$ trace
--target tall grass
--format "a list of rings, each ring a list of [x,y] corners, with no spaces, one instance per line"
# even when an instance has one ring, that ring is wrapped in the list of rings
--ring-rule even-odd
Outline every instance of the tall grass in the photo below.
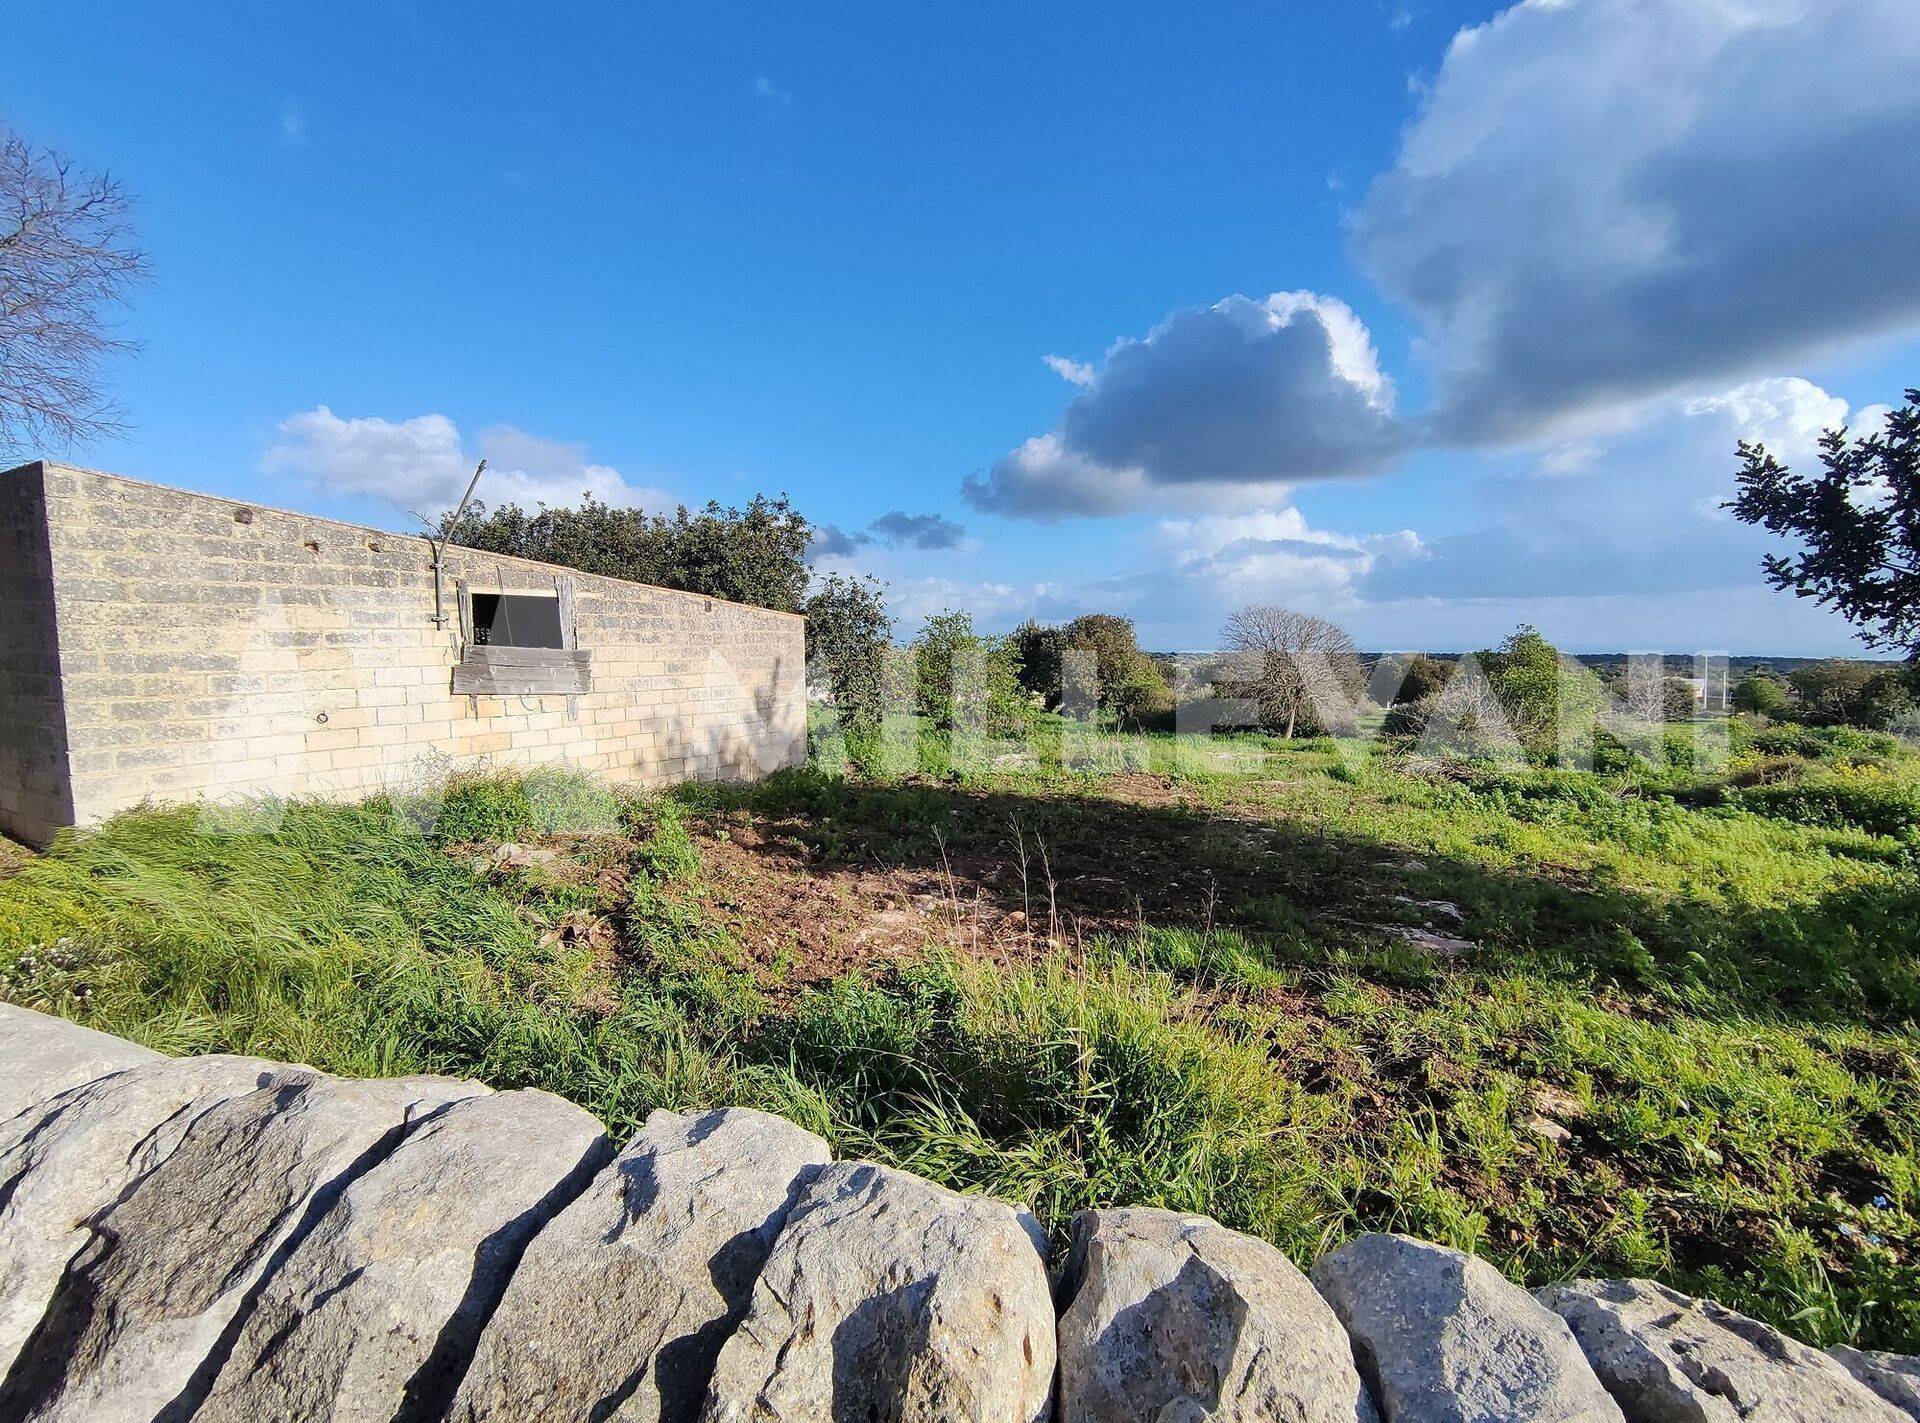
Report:
[[[1160,926],[1076,945],[1012,968],[937,951],[884,978],[850,977],[780,997],[701,905],[699,859],[679,800],[620,797],[590,783],[478,778],[426,800],[288,804],[257,833],[233,834],[190,810],[142,810],[62,841],[0,882],[0,994],[177,1052],[242,1050],[360,1076],[439,1071],[562,1093],[628,1134],[651,1109],[746,1104],[783,1112],[856,1154],[1030,1202],[1057,1236],[1075,1209],[1129,1202],[1202,1212],[1275,1241],[1303,1262],[1357,1229],[1403,1229],[1478,1250],[1529,1282],[1585,1271],[1651,1274],[1767,1317],[1807,1338],[1910,1349],[1920,1342],[1920,1052],[1911,1026],[1756,1011],[1702,978],[1696,997],[1631,992],[1630,953],[1602,981],[1526,944],[1558,931],[1563,904],[1481,884],[1468,908],[1490,948],[1474,965],[1443,969],[1403,948],[1359,946],[1280,902],[1231,931]],[[1324,747],[1284,793],[1314,798],[1320,820],[1432,858],[1426,873],[1467,901],[1474,885],[1448,882],[1440,848],[1511,865],[1540,845],[1657,878],[1659,855],[1789,843],[1713,838],[1759,818],[1740,808],[1617,813],[1575,781],[1485,782],[1458,792],[1376,768],[1342,780]],[[823,822],[866,817],[903,836],[932,834],[954,810],[934,787],[791,776],[757,795]],[[1797,858],[1766,869],[1727,861],[1717,892],[1734,904],[1797,873],[1824,895],[1841,882],[1899,891],[1905,869],[1803,864],[1811,839],[1791,838]],[[473,843],[554,835],[619,872],[588,884],[497,868]],[[559,930],[583,909],[618,929],[617,960]],[[1552,1141],[1538,1127],[1543,1088],[1572,1139]],[[1243,794],[1224,778],[1204,793]]]

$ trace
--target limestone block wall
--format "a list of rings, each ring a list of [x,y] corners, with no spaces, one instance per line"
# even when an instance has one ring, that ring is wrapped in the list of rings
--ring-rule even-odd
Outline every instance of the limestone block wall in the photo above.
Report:
[[[805,758],[804,623],[800,617],[459,548],[445,551],[445,628],[436,627],[431,547],[426,540],[215,498],[52,463],[0,475],[7,541],[45,546],[26,604],[42,610],[37,622],[8,615],[0,709],[25,730],[32,765],[65,762],[54,797],[13,757],[0,763],[0,827],[35,839],[49,822],[90,823],[146,799],[233,798],[262,794],[359,796],[476,763],[520,767],[559,762],[619,783],[656,784],[691,778],[750,778]],[[454,592],[460,579],[477,592],[554,594],[560,579],[570,580],[577,646],[591,656],[591,689],[584,695],[456,696],[451,676],[464,651]],[[27,664],[46,655],[49,604],[57,653],[57,683]]]
[[[1302,1271],[1272,1246],[1199,1216],[1145,1208],[1083,1211],[1055,1258],[1029,1212],[868,1162],[834,1161],[827,1143],[782,1118],[747,1109],[657,1113],[619,1150],[585,1111],[549,1094],[444,1078],[340,1079],[299,1066],[231,1055],[170,1059],[67,1021],[0,1003],[0,1418],[28,1423],[255,1423],[259,1420],[380,1419],[403,1423],[873,1423],[1199,1423],[1673,1423],[1673,1419],[1909,1423],[1920,1418],[1920,1359],[1837,1348],[1825,1354],[1731,1311],[1644,1280],[1586,1280],[1528,1292],[1477,1257],[1396,1234],[1359,1236]]]

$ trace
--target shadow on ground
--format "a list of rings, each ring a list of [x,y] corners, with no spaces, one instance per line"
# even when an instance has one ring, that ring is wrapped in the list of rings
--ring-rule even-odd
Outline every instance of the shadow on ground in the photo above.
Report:
[[[1086,790],[1018,792],[923,780],[876,784],[795,775],[748,787],[701,787],[695,796],[706,859],[721,870],[739,926],[797,949],[799,981],[818,980],[917,950],[929,937],[1004,960],[1148,928],[1232,929],[1257,940],[1277,961],[1306,970],[1321,966],[1411,985],[1440,972],[1511,968],[1586,987],[1656,1011],[1663,1001],[1704,1017],[1759,1014],[1788,1022],[1894,1025],[1920,1016],[1920,883],[1866,885],[1736,913],[1706,899],[1660,899],[1555,866],[1520,874],[1344,835],[1294,819],[1263,820],[1214,810],[1191,801],[1176,781],[1135,774],[1092,783]]]

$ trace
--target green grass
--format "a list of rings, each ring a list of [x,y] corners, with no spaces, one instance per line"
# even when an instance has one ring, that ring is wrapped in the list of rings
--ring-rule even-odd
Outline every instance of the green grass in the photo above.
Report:
[[[245,1050],[359,1075],[438,1070],[562,1092],[629,1133],[651,1108],[746,1103],[784,1112],[856,1153],[1032,1203],[1057,1237],[1076,1208],[1134,1202],[1200,1211],[1273,1240],[1302,1261],[1360,1229],[1401,1229],[1477,1250],[1529,1283],[1590,1272],[1649,1274],[1777,1322],[1806,1340],[1920,1347],[1920,838],[1898,809],[1919,782],[1912,758],[1882,744],[1742,745],[1732,765],[1713,772],[1641,764],[1606,773],[1428,767],[1329,743],[1248,739],[1201,756],[1160,736],[1099,747],[1104,769],[1155,770],[1187,808],[1134,804],[1105,779],[1042,754],[991,775],[840,776],[789,772],[760,787],[639,800],[565,777],[469,779],[428,800],[288,805],[234,826],[181,809],[140,810],[63,841],[0,882],[0,994],[178,1052]],[[1174,905],[1009,968],[936,948],[907,969],[789,991],[784,965],[752,964],[705,909],[688,815],[726,806],[795,823],[821,865],[883,853],[909,863],[1005,843],[1011,818],[1058,847],[1164,835],[1163,871],[1193,882],[1239,868],[1249,892],[1195,916]],[[1477,952],[1438,960],[1388,937],[1399,894],[1457,903]],[[544,835],[593,874],[493,873],[467,844]],[[1274,849],[1249,880],[1244,840],[1196,814],[1258,827]],[[562,931],[582,916],[604,921],[621,945],[617,961]],[[1534,1121],[1543,1104],[1571,1135],[1550,1141]]]

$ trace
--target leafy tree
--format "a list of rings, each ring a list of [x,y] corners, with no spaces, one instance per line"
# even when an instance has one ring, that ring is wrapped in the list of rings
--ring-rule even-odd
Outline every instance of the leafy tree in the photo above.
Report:
[[[1376,700],[1398,705],[1420,703],[1436,695],[1444,689],[1454,670],[1453,663],[1422,653],[1381,658],[1371,681]]]
[[[1874,730],[1884,730],[1904,725],[1913,720],[1920,705],[1920,667],[1886,668],[1872,675],[1862,689],[1856,705],[1854,724]]]
[[[1823,660],[1796,669],[1788,675],[1788,681],[1799,698],[1802,716],[1811,721],[1833,724],[1849,724],[1857,721],[1862,695],[1874,673],[1873,668],[1858,662],[1837,658]]]
[[[1259,706],[1263,726],[1292,738],[1297,732],[1341,732],[1351,728],[1339,723],[1365,684],[1365,674],[1351,637],[1337,625],[1312,615],[1270,605],[1253,605],[1232,613],[1222,631],[1223,644],[1234,653],[1237,671],[1230,681],[1230,694],[1250,699]]]
[[[587,493],[577,508],[542,506],[532,515],[512,503],[490,511],[478,506],[453,529],[443,520],[442,531],[455,544],[563,565],[584,571],[786,611],[800,611],[810,577],[804,559],[810,540],[810,526],[785,497],[755,496],[745,508],[722,507],[716,500],[695,514],[682,505],[671,517],[607,504]]]
[[[1032,725],[1032,706],[1018,678],[1014,656],[1007,640],[980,636],[974,629],[970,613],[948,611],[928,617],[911,647],[917,701],[920,712],[942,729],[951,729],[963,718],[971,716],[991,736],[1019,735]]]
[[[98,386],[98,367],[130,344],[108,335],[104,319],[149,272],[146,258],[133,242],[130,198],[110,177],[83,175],[67,160],[10,134],[0,134],[0,456],[23,454],[42,442],[70,445],[119,429],[113,408]]]
[[[1100,708],[1134,720],[1152,707],[1172,699],[1161,667],[1140,648],[1132,620],[1115,614],[1095,613],[1072,619],[1063,630],[1066,650],[1092,652],[1096,661],[1096,699]]]
[[[1786,716],[1791,710],[1792,704],[1785,684],[1773,676],[1756,671],[1748,674],[1735,687],[1730,695],[1734,710],[1775,718]]]
[[[1051,711],[1061,703],[1064,656],[1068,644],[1066,631],[1062,628],[1044,625],[1030,619],[1010,633],[1008,640],[1010,649],[1017,661],[1019,680],[1029,693],[1042,699],[1043,705]]]
[[[1530,625],[1522,624],[1496,649],[1481,651],[1476,658],[1516,735],[1531,753],[1544,754],[1557,748],[1561,726],[1579,730],[1593,727],[1606,703],[1605,688],[1591,671],[1563,658],[1556,647]]]
[[[1769,583],[1833,608],[1854,624],[1869,647],[1894,649],[1912,660],[1920,659],[1920,409],[1920,388],[1905,391],[1907,404],[1887,417],[1884,430],[1853,440],[1844,428],[1827,431],[1820,442],[1822,472],[1812,477],[1795,475],[1757,443],[1740,442],[1739,494],[1728,506],[1740,520],[1800,540],[1804,547],[1796,556],[1768,555],[1763,562]]]
[[[886,610],[882,585],[870,578],[858,578],[835,573],[824,581],[805,604],[807,656],[810,671],[822,680],[841,718],[842,726],[851,733],[870,733],[878,728],[883,713],[886,666],[892,624]]]

